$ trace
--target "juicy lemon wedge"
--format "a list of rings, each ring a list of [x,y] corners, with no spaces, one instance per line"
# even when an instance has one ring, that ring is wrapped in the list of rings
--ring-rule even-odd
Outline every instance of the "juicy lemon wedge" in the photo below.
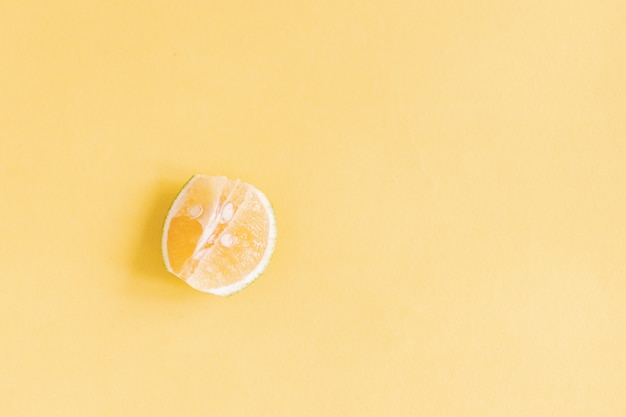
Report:
[[[178,277],[197,290],[223,296],[229,295],[240,291],[261,275],[268,265],[273,252],[277,235],[275,217],[270,202],[263,193],[251,185],[238,180],[232,180],[222,176],[194,175],[184,186],[175,199],[165,219],[162,237],[162,253],[167,270]]]

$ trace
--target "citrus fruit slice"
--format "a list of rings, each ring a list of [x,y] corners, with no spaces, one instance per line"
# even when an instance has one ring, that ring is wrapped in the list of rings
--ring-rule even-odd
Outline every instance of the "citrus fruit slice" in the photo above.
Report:
[[[167,270],[183,280],[192,287],[201,291],[224,296],[240,291],[257,278],[266,268],[273,252],[276,236],[275,217],[271,206],[264,194],[250,184],[220,176],[194,175],[183,187],[174,201],[165,220],[162,237],[162,253]]]

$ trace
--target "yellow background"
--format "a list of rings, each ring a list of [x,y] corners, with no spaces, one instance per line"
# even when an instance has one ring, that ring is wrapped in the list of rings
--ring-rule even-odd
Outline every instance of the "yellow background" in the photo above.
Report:
[[[0,7],[0,171],[2,178],[0,217],[0,416],[626,416],[626,53],[626,3],[621,0],[542,1],[224,1],[2,1]],[[226,299],[197,292],[164,271],[160,257],[160,227],[171,199],[192,173],[223,174],[253,183],[268,195],[277,213],[279,237],[273,259],[265,274],[242,293]]]

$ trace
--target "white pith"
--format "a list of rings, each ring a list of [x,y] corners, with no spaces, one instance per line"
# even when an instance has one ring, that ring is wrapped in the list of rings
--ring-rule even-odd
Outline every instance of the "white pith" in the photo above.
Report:
[[[213,233],[220,223],[221,213],[222,208],[218,205],[216,205],[206,226],[197,244],[193,254],[191,258],[198,260],[201,258],[200,253],[202,252],[202,248],[208,243]],[[226,199],[227,202],[228,200],[240,182],[239,180],[235,180],[236,182]],[[221,195],[221,190],[219,190],[218,195]]]

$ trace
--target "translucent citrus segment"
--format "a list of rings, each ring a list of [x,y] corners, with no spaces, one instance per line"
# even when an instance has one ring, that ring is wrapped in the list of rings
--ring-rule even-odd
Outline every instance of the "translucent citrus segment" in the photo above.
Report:
[[[168,270],[198,290],[219,295],[229,295],[242,289],[257,278],[266,268],[273,251],[276,237],[276,230],[274,214],[268,199],[258,190],[252,186],[238,180],[230,180],[225,177],[194,175],[187,183],[176,198],[166,217],[162,239],[162,250],[165,263]]]

